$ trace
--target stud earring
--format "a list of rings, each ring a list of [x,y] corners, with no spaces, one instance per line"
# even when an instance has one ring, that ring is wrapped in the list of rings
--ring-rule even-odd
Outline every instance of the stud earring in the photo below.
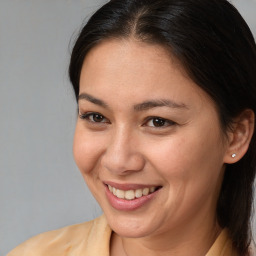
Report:
[[[235,152],[234,155],[233,153],[231,157],[233,158],[237,157],[236,156]]]

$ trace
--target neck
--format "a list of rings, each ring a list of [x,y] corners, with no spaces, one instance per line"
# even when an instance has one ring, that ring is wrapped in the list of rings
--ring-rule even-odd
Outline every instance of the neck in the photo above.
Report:
[[[141,238],[127,238],[121,237],[114,233],[112,239],[111,256],[138,256],[142,255],[153,256],[168,256],[172,255],[179,256],[187,256],[189,251],[189,256],[204,256],[208,251],[218,236],[221,230],[219,226],[215,222],[210,225],[203,225],[199,227],[187,226],[186,230],[178,228],[172,230],[168,230],[168,232],[163,233],[152,236],[149,236]],[[183,230],[182,232],[179,230]]]

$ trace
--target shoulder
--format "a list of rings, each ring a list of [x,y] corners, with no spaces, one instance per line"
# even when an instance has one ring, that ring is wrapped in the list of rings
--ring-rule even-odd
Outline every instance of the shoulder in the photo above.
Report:
[[[51,256],[74,255],[78,255],[82,252],[94,250],[100,242],[103,246],[108,247],[111,233],[111,231],[104,216],[98,218],[91,221],[80,224],[69,226],[59,229],[40,234],[28,240],[17,247],[6,256]]]
[[[223,229],[219,236],[218,236],[216,240],[210,249],[206,256],[238,256],[238,254],[234,248],[233,248],[231,239],[229,238],[228,231],[227,229]]]

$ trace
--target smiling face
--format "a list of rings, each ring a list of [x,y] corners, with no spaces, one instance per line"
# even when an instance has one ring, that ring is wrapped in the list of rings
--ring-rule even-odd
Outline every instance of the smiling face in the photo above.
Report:
[[[180,65],[162,47],[131,41],[104,41],[91,50],[86,57],[82,68],[80,80],[79,113],[74,140],[74,154],[75,160],[82,174],[92,193],[102,208],[112,229],[119,235],[127,237],[143,237],[163,234],[167,232],[195,230],[203,226],[213,226],[216,220],[216,204],[222,180],[224,168],[223,160],[227,148],[216,110],[214,105],[206,93],[199,88],[192,80],[188,78]]]

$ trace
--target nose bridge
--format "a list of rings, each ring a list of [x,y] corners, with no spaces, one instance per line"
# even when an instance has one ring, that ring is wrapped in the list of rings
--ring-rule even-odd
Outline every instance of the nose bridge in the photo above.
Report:
[[[134,130],[124,125],[117,127],[113,130],[109,140],[109,145],[106,145],[106,150],[104,155],[102,159],[102,165],[110,171],[115,173],[119,175],[125,174],[129,172],[138,171],[142,169],[144,165],[144,162],[142,152],[140,152],[138,146],[136,142],[135,134]]]
[[[112,135],[112,140],[110,146],[114,148],[112,149],[119,151],[120,153],[122,149],[125,150],[121,153],[128,153],[129,151],[130,143],[132,139],[132,131],[123,125],[117,128]]]

